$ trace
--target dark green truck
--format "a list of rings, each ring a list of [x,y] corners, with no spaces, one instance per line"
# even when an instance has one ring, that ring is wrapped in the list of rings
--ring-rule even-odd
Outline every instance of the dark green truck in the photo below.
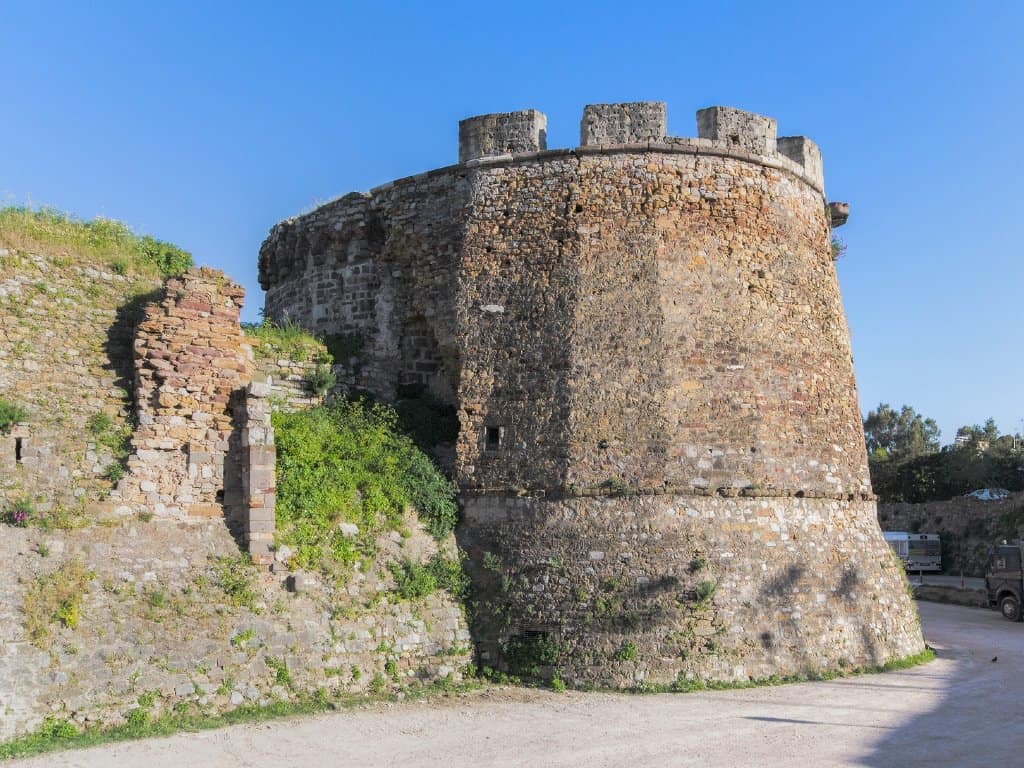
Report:
[[[1021,568],[1024,561],[1024,542],[1019,541],[1015,543],[1003,543],[994,548],[988,562],[985,579],[990,609],[999,609],[1004,618],[1013,621],[1022,621],[1022,599],[1024,599],[1024,573]]]

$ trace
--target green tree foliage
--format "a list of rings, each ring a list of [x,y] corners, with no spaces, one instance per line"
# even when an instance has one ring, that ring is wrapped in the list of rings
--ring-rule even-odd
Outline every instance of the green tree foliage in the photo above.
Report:
[[[932,420],[923,418],[906,405],[897,413],[884,403],[865,420],[865,431],[869,454],[869,464],[873,489],[883,501],[903,501],[915,503],[952,498],[980,488],[999,487],[1013,491],[1024,490],[1024,452],[1011,435],[999,435],[994,419],[988,419],[983,426],[963,426],[956,433],[965,438],[955,445],[940,450],[938,446],[938,431]]]
[[[904,405],[898,412],[886,403],[881,403],[876,410],[871,410],[863,421],[868,454],[876,458],[909,459],[939,450],[939,439],[940,431],[936,422],[930,418],[925,418],[908,405]]]
[[[988,418],[983,426],[976,425],[962,426],[956,432],[956,446],[961,449],[986,450],[997,447],[1000,437],[997,426],[993,418]],[[1010,435],[1005,437],[1012,441]]]

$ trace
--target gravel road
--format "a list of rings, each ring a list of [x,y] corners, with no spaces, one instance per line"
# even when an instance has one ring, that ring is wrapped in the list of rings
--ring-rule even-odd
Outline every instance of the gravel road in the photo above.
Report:
[[[327,768],[333,766],[517,766],[627,766],[641,768],[668,766],[820,767],[825,766],[955,766],[959,768],[1024,765],[1024,708],[1021,703],[1024,668],[1024,624],[1007,623],[995,611],[921,602],[919,606],[926,637],[940,656],[935,662],[912,670],[833,681],[744,690],[675,695],[558,694],[518,689],[485,692],[451,700],[386,706],[212,731],[55,754],[8,764],[12,767],[83,768]]]

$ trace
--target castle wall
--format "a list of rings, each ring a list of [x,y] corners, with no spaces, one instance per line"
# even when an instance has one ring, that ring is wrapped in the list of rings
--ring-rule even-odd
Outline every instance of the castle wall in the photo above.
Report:
[[[372,195],[347,195],[296,221],[286,221],[276,226],[262,247],[260,257],[261,284],[267,291],[265,317],[279,323],[291,321],[317,333],[358,338],[360,349],[357,361],[339,361],[343,383],[354,389],[367,389],[392,400],[402,387],[420,387],[453,404],[459,367],[454,327],[456,274],[462,232],[461,219],[469,190],[464,174],[432,175],[376,190]]]
[[[726,489],[753,488],[840,496],[871,493],[847,332],[829,245],[829,230],[820,193],[782,171],[728,158],[618,151],[475,171],[459,294],[464,359],[461,377],[460,481],[465,487],[555,489],[617,483],[639,488]],[[489,425],[504,430],[501,451],[488,450],[483,434]]]
[[[573,151],[521,149],[518,154],[459,154],[464,163],[396,182],[366,196],[381,242],[372,259],[379,282],[367,368],[406,371],[413,362],[392,330],[413,313],[443,332],[445,374],[453,384],[460,423],[455,470],[466,514],[460,535],[479,594],[495,611],[479,617],[475,639],[492,664],[510,666],[509,645],[544,637],[565,645],[567,673],[580,683],[629,684],[615,665],[613,645],[634,641],[644,661],[629,674],[665,681],[678,674],[727,679],[881,661],[922,650],[920,633],[875,519],[846,324],[830,249],[831,217],[824,197],[820,151],[806,137],[777,137],[774,119],[720,106],[699,112],[697,139],[665,137],[663,104],[589,105],[580,128],[584,145]],[[310,301],[346,306],[349,292],[336,286],[324,291],[313,251],[294,263],[306,267],[275,271],[284,229],[295,242],[311,242],[331,219],[331,206],[275,227],[261,253],[261,277],[274,313],[300,311],[299,323],[316,322]],[[601,578],[658,589],[654,603],[642,594],[629,623],[583,622],[577,610],[585,592],[595,608]],[[715,556],[708,580],[718,595],[694,617],[684,564]],[[670,633],[728,635],[729,653],[719,658],[720,639],[688,648],[698,656],[681,666],[665,646]],[[507,125],[480,118],[471,147],[500,141]],[[801,585],[749,599],[766,583],[778,585],[786,574]],[[759,628],[786,619],[788,635],[772,638]],[[437,261],[441,243],[424,235],[438,228],[446,234],[443,267]],[[438,189],[460,191],[439,206]],[[386,398],[395,390],[362,378]],[[506,595],[517,577],[524,589]]]
[[[506,643],[545,640],[553,648],[539,672],[543,677],[556,671],[573,686],[628,686],[691,679],[736,681],[882,663],[921,652],[923,646],[902,569],[877,530],[874,502],[784,498],[736,498],[653,495],[551,500],[525,498],[479,497],[466,500],[462,542],[470,553],[469,568],[481,592],[475,633],[482,664],[500,667]]]

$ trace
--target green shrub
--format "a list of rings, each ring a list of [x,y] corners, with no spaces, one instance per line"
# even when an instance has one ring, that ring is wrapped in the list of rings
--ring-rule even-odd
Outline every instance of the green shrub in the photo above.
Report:
[[[120,463],[116,461],[108,464],[103,473],[102,477],[111,483],[116,485],[119,481],[125,477],[126,473],[125,467]]]
[[[402,598],[408,600],[424,597],[433,593],[437,588],[437,580],[428,565],[421,565],[408,560],[398,563],[390,563],[389,567],[396,582],[396,592]]]
[[[103,434],[112,428],[114,424],[113,420],[110,415],[103,411],[99,411],[91,416],[88,420],[86,425],[89,432],[94,435],[99,435]]]
[[[428,450],[439,444],[452,443],[457,439],[460,427],[456,409],[426,392],[402,397],[395,403],[395,409],[398,415],[399,427],[412,438],[415,443],[424,450]]]
[[[629,641],[623,644],[613,655],[613,659],[620,661],[636,661],[638,654],[638,648],[634,642]]]
[[[0,397],[0,433],[4,433],[9,432],[14,425],[27,420],[28,414],[26,410],[20,406],[12,402]]]
[[[140,707],[131,710],[128,714],[126,719],[129,726],[139,728],[143,727],[149,724],[150,720],[150,713],[145,709]]]
[[[316,365],[315,369],[309,376],[307,380],[308,385],[316,395],[322,397],[333,388],[336,382],[336,378],[330,366],[321,363]]]
[[[265,659],[266,664],[274,673],[275,682],[280,685],[290,686],[293,681],[289,670],[286,663],[283,659],[277,659],[268,655]]]
[[[166,277],[180,275],[193,265],[192,255],[175,245],[155,239],[147,235],[141,237],[137,244],[137,248],[144,260],[156,266],[160,273]]]
[[[695,594],[696,598],[699,603],[706,603],[712,601],[717,589],[717,585],[714,581],[706,580],[699,583],[695,590]]]
[[[340,400],[311,410],[273,413],[277,454],[277,516],[278,542],[296,547],[295,559],[301,567],[343,571],[330,565],[350,566],[362,556],[374,554],[374,539],[383,531],[400,529],[405,507],[415,507],[428,530],[438,538],[452,531],[457,520],[454,486],[410,440],[397,432],[395,411],[379,405],[368,405],[361,401]],[[343,522],[357,524],[359,536],[347,537],[338,528]]]
[[[562,654],[562,646],[552,637],[545,634],[532,634],[527,636],[515,636],[509,639],[502,647],[503,656],[511,674],[517,676],[539,677],[541,666],[549,667],[557,664]]]

